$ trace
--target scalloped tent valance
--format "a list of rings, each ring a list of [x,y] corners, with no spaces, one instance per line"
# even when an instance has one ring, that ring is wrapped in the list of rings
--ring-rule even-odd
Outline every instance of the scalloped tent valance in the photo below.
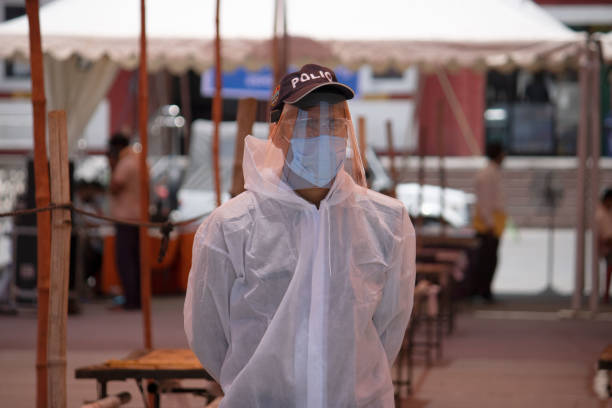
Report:
[[[342,65],[353,68],[368,63],[377,71],[391,66],[401,68],[417,63],[423,68],[467,66],[478,69],[489,67],[508,68],[514,67],[559,69],[575,62],[586,37],[565,27],[532,2],[524,0],[417,0],[402,3],[393,0],[287,0],[287,22],[289,34],[294,37],[289,60],[296,65],[310,60],[333,66]],[[59,61],[75,55],[89,61],[107,58],[124,68],[134,69],[138,64],[139,9],[138,0],[56,0],[41,8],[40,19],[44,53]],[[213,65],[214,16],[215,0],[147,0],[147,20],[149,67],[153,71],[164,68],[176,74],[191,69],[201,71]],[[274,0],[245,1],[221,0],[221,29],[224,67],[231,68],[239,66],[260,67],[271,63],[269,40],[272,35]],[[0,58],[27,58],[29,53],[27,19],[20,17],[0,25]]]

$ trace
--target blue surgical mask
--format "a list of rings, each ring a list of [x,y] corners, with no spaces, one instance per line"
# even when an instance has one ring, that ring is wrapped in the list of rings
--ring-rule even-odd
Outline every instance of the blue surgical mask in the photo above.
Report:
[[[335,177],[343,164],[346,154],[346,140],[340,137],[325,135],[308,138],[292,138],[290,142],[290,151],[287,158],[287,164],[291,171],[311,185],[293,185],[292,188],[327,187]]]

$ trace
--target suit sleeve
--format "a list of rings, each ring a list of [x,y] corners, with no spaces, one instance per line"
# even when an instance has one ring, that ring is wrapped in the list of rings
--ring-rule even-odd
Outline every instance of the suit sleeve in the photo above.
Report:
[[[224,242],[221,230],[215,223],[212,216],[200,227],[194,240],[192,265],[189,276],[184,309],[184,328],[189,345],[196,355],[208,373],[219,383],[222,364],[225,358],[230,342],[229,317],[229,301],[231,289],[235,278],[235,274],[227,252],[223,245],[216,244]]]
[[[413,303],[416,270],[415,261],[416,252],[415,243],[415,233],[406,210],[402,210],[402,225],[396,246],[393,252],[393,257],[387,271],[387,280],[383,289],[382,297],[373,316],[373,320],[386,353],[390,365],[394,362],[400,349],[411,314]]]

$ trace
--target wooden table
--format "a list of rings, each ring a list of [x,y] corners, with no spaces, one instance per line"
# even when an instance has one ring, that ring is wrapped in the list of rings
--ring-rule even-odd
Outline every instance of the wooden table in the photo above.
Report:
[[[440,307],[438,313],[435,317],[426,319],[426,354],[428,366],[431,362],[430,351],[431,346],[435,349],[438,359],[442,358],[443,324],[444,320],[448,319],[450,327],[453,325],[454,313],[450,286],[452,279],[452,270],[453,266],[447,263],[441,263],[419,262],[417,260],[416,267],[417,282],[421,278],[436,282],[440,285],[441,290],[440,299]],[[435,333],[431,334],[431,319],[435,324]]]
[[[439,247],[469,249],[476,249],[479,245],[478,237],[472,236],[435,235],[429,235],[423,234],[421,235],[417,234],[417,246],[428,247]]]
[[[122,359],[107,361],[100,364],[75,369],[75,379],[95,379],[97,383],[98,400],[107,396],[107,382],[112,381],[125,381],[131,379],[135,379],[141,392],[145,394],[142,384],[142,380],[151,380],[146,391],[154,395],[154,408],[160,407],[160,396],[162,392],[185,393],[191,393],[203,396],[207,398],[211,397],[205,388],[182,388],[176,387],[166,391],[161,389],[160,382],[164,380],[177,379],[198,379],[213,380],[210,376],[202,367],[199,361],[191,350],[181,349],[159,349],[150,351],[136,351]]]

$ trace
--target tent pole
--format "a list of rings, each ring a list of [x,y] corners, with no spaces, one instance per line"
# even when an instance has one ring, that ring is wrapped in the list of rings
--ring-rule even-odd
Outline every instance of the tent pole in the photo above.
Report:
[[[588,79],[589,75],[588,62],[588,53],[581,58],[579,70],[580,102],[580,112],[577,147],[578,165],[577,171],[576,226],[576,247],[575,280],[574,291],[572,299],[572,309],[577,312],[582,306],[582,300],[584,288],[584,278],[585,270],[584,266],[585,256],[585,184],[587,153],[588,123],[589,100],[588,97]]]
[[[232,185],[230,191],[231,198],[236,196],[244,191],[244,180],[242,162],[244,151],[244,140],[247,135],[252,134],[253,125],[256,119],[257,109],[257,100],[253,98],[246,98],[238,100],[237,116],[236,120],[237,124],[237,131],[235,143],[234,160],[233,168]]]
[[[192,120],[191,105],[191,98],[189,82],[189,71],[186,71],[180,78],[181,110],[184,118],[185,118],[183,146],[183,154],[188,156],[190,147],[191,127]]]
[[[390,170],[391,176],[393,183],[393,189],[395,192],[395,187],[398,182],[399,177],[398,176],[395,160],[396,154],[393,139],[392,123],[389,118],[385,123],[386,127],[386,131],[388,151],[390,162]]]
[[[461,105],[455,93],[446,73],[442,68],[437,68],[436,74],[444,94],[448,102],[452,112],[459,125],[460,131],[472,154],[473,155],[481,155],[481,150],[477,142],[473,131],[469,123]]]
[[[34,151],[34,167],[36,206],[41,207],[48,206],[50,201],[49,174],[45,133],[46,129],[46,101],[44,87],[43,60],[42,53],[39,16],[39,0],[26,0],[26,9],[28,17],[32,92]],[[37,376],[36,407],[42,408],[47,406],[47,346],[49,283],[50,265],[50,218],[50,212],[39,212],[37,216],[37,291],[38,314],[36,370]]]
[[[413,128],[416,133],[417,141],[418,167],[417,172],[418,186],[419,184],[417,199],[417,215],[415,228],[420,232],[423,226],[422,206],[423,202],[423,189],[425,178],[425,136],[427,129],[420,122],[423,92],[425,87],[425,82],[420,71],[418,77],[418,81],[414,112],[415,112],[413,116],[415,118]],[[406,158],[403,159],[407,162]]]
[[[422,232],[424,219],[423,218],[422,210],[424,199],[424,190],[426,165],[425,160],[425,154],[424,141],[426,140],[426,136],[427,128],[422,126],[419,131],[418,136],[419,140],[418,153],[419,160],[418,161],[418,185],[419,185],[417,201],[417,211],[416,228],[418,232]]]
[[[213,144],[212,148],[213,154],[213,164],[216,200],[217,207],[221,205],[221,186],[219,162],[219,128],[222,117],[222,110],[221,89],[222,85],[221,74],[222,65],[221,60],[220,24],[219,20],[220,6],[220,0],[216,0],[216,15],[215,22],[216,26],[215,45],[215,83],[216,81],[215,92],[212,107],[212,114],[214,123]]]
[[[67,404],[66,361],[66,337],[68,306],[69,276],[70,260],[71,214],[70,209],[54,209],[52,215],[51,263],[48,332],[48,401],[50,407],[65,408]],[[70,190],[66,119],[65,111],[51,111],[49,115],[49,125],[51,188],[53,203],[66,203],[70,201]]]
[[[141,19],[139,81],[139,127],[140,141],[142,149],[139,155],[140,199],[140,218],[141,222],[149,222],[149,182],[147,161],[148,149],[148,137],[147,133],[148,121],[148,86],[146,32],[145,0],[141,0]],[[140,265],[141,275],[141,302],[143,317],[143,327],[144,349],[153,349],[152,339],[151,322],[151,276],[149,262],[149,245],[148,228],[144,226],[140,226],[139,231]]]
[[[439,100],[436,107],[436,123],[437,121],[436,137],[438,153],[438,165],[439,187],[440,194],[439,198],[440,212],[440,216],[439,216],[441,228],[441,235],[446,235],[447,230],[444,219],[445,198],[444,195],[446,187],[445,159],[444,138],[443,131],[444,117],[443,104],[441,100]]]
[[[287,30],[286,5],[286,1],[282,0],[282,14],[283,40],[282,42],[281,69],[280,75],[281,77],[286,74],[288,70],[289,58],[289,38]],[[279,80],[280,83],[280,77]]]
[[[284,0],[275,0],[272,47],[272,58],[274,81],[274,85],[278,84],[283,76],[287,72],[288,58],[288,38],[286,22],[286,9]]]
[[[592,107],[589,111],[590,120],[591,142],[591,177],[590,181],[591,189],[591,209],[590,214],[592,230],[592,280],[590,298],[590,310],[593,314],[597,312],[599,303],[599,272],[600,260],[599,247],[597,238],[598,234],[598,227],[594,215],[599,202],[599,191],[600,179],[599,162],[601,150],[600,107],[600,67],[598,47],[596,43],[592,42],[593,49],[590,50],[590,72],[591,76],[590,81],[591,93],[590,98]]]
[[[367,169],[367,165],[366,150],[367,146],[366,137],[366,120],[364,116],[358,116],[358,140],[361,159],[365,171]]]

